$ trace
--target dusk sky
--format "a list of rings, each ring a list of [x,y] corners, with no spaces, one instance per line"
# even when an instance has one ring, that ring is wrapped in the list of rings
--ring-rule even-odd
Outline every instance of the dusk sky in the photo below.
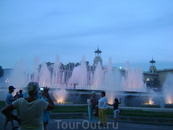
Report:
[[[149,61],[153,58],[156,62],[157,69],[173,68],[173,0],[48,0],[0,0],[0,65],[4,68],[13,68],[19,60],[24,58],[25,66],[32,69],[34,61],[34,57],[40,57],[40,62],[48,62],[46,61],[54,62],[58,54],[61,62],[65,64],[69,62],[80,62],[84,54],[86,60],[92,65],[95,56],[94,51],[98,48],[98,45],[102,52],[103,65],[107,65],[109,59],[111,56],[114,67],[125,67],[126,61],[130,61],[131,65],[135,68],[139,65],[143,68],[144,71],[148,70],[150,65]]]

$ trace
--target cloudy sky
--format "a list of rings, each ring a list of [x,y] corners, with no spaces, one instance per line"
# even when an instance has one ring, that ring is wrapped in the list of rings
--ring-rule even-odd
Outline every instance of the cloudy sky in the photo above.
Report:
[[[150,65],[149,62],[153,57],[156,62],[156,66],[158,69],[173,68],[173,0],[50,0],[5,0],[0,0],[0,65],[4,68],[13,68],[18,60],[23,59],[27,68],[33,67],[34,57],[38,56],[41,62],[49,61],[54,62],[58,54],[61,62],[65,64],[69,62],[80,62],[84,54],[86,60],[92,65],[95,54],[94,53],[98,46],[102,51],[103,63],[106,65],[111,56],[114,66],[120,66],[124,67],[127,60],[134,66],[140,65],[144,70],[148,70]]]

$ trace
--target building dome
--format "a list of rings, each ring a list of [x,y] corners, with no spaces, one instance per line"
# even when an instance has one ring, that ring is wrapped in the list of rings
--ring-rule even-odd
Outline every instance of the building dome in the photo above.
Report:
[[[151,73],[156,73],[157,71],[156,67],[153,65],[151,65],[149,69]]]
[[[153,73],[157,73],[157,70],[154,64],[157,62],[153,60],[153,57],[151,61],[150,60],[151,65],[149,69],[150,72]]]
[[[96,56],[94,59],[94,64],[97,64],[99,61],[102,65],[102,58],[100,56]]]
[[[102,61],[101,54],[102,52],[99,48],[99,46],[95,52],[94,50],[95,56],[93,63],[94,61],[94,65],[98,64],[98,62],[100,62],[102,66]]]

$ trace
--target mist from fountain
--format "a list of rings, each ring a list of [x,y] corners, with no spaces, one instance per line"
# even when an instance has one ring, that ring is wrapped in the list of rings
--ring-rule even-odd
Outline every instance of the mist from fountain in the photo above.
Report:
[[[86,65],[85,56],[83,56],[82,59],[80,66],[80,68],[78,78],[78,84],[82,86],[87,85],[87,79],[88,81],[87,76],[87,69]]]
[[[144,103],[146,104],[153,105],[157,105],[162,108],[164,108],[163,94],[161,94],[157,92],[153,91],[155,90],[150,89],[149,91],[148,89],[148,102]]]
[[[108,88],[114,85],[114,80],[116,77],[113,78],[113,74],[112,65],[112,61],[110,57],[108,63],[107,67],[107,71],[105,73],[105,86],[108,86]]]
[[[142,70],[139,66],[135,71],[134,69],[130,67],[130,63],[128,61],[127,63],[125,71],[125,76],[123,76],[122,72],[123,71],[118,68],[113,68],[112,65],[112,61],[110,57],[108,63],[107,68],[106,66],[102,66],[100,62],[97,65],[94,72],[92,73],[88,73],[87,70],[85,58],[83,55],[80,66],[75,67],[69,80],[68,79],[68,83],[76,84],[81,87],[79,88],[82,89],[86,89],[85,87],[86,85],[88,89],[105,90],[124,91],[122,90],[129,91],[141,91],[146,88],[144,87]],[[33,81],[37,82],[42,86],[49,85],[47,86],[54,87],[63,87],[62,85],[65,81],[65,76],[64,72],[60,72],[60,59],[58,55],[57,56],[55,62],[52,67],[52,71],[48,68],[46,63],[44,62],[43,62],[40,67],[39,58],[35,56],[34,63],[34,70],[30,80],[29,77],[30,77],[28,73],[24,68],[24,62],[22,59],[16,66],[14,69],[10,79],[10,83],[16,86],[21,87],[24,85],[26,85],[29,81]],[[15,76],[18,75],[17,77]]]
[[[124,89],[120,86],[121,84],[121,80],[122,76],[121,71],[120,69],[115,67],[116,68],[113,68],[112,63],[112,61],[110,57],[108,63],[108,64],[106,68],[107,68],[105,72],[105,86],[107,86],[106,89],[112,91],[112,90],[121,91]]]
[[[141,67],[139,65],[135,71],[134,69],[130,67],[130,64],[128,60],[126,63],[125,73],[125,77],[123,77],[121,81],[121,85],[125,92],[126,91],[142,91],[146,92],[146,88],[144,83],[143,80],[143,72]]]
[[[66,73],[62,72],[62,78],[61,83],[64,84],[65,82],[65,74]]]
[[[68,93],[65,89],[57,89],[53,91],[53,95],[56,100],[57,103],[64,103]]]
[[[39,57],[35,57],[34,60],[34,69],[33,74],[32,81],[37,82],[39,81]]]
[[[56,85],[61,83],[60,78],[60,59],[58,54],[56,57],[55,63],[54,61],[52,76],[52,80],[51,84],[53,85],[50,85],[56,87]]]
[[[41,69],[39,75],[39,81],[40,87],[51,86],[51,74],[48,68],[46,63],[44,61],[41,66]]]
[[[29,69],[25,68],[24,64],[24,60],[22,59],[18,62],[17,62],[9,78],[10,80],[9,85],[13,85],[14,86],[18,88],[16,89],[22,88],[22,86],[26,85],[26,84],[30,79],[29,80],[28,70]]]
[[[72,73],[72,75],[68,82],[68,83],[77,84],[79,88],[79,85],[81,90],[81,86],[84,86],[88,84],[87,80],[88,82],[87,75],[87,69],[86,65],[85,56],[83,56],[82,59],[80,66],[75,67]]]
[[[165,99],[165,103],[168,104],[173,104],[173,74],[172,73],[168,73],[165,81],[163,85],[163,92]]]
[[[104,71],[103,70],[100,62],[98,62],[98,63],[95,70],[94,74],[93,85],[93,89],[102,89],[103,87],[103,82],[104,84],[103,80],[104,82],[104,76],[103,78],[104,74]]]

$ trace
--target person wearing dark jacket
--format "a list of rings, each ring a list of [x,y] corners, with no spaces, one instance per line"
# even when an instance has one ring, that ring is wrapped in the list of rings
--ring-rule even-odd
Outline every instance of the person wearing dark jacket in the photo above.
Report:
[[[118,117],[120,112],[119,107],[118,109],[119,104],[121,104],[121,100],[122,100],[120,97],[120,102],[119,102],[117,98],[116,99],[115,97],[114,102],[113,104],[109,104],[107,105],[113,106],[114,111],[114,115],[115,123],[117,123],[117,117]]]

